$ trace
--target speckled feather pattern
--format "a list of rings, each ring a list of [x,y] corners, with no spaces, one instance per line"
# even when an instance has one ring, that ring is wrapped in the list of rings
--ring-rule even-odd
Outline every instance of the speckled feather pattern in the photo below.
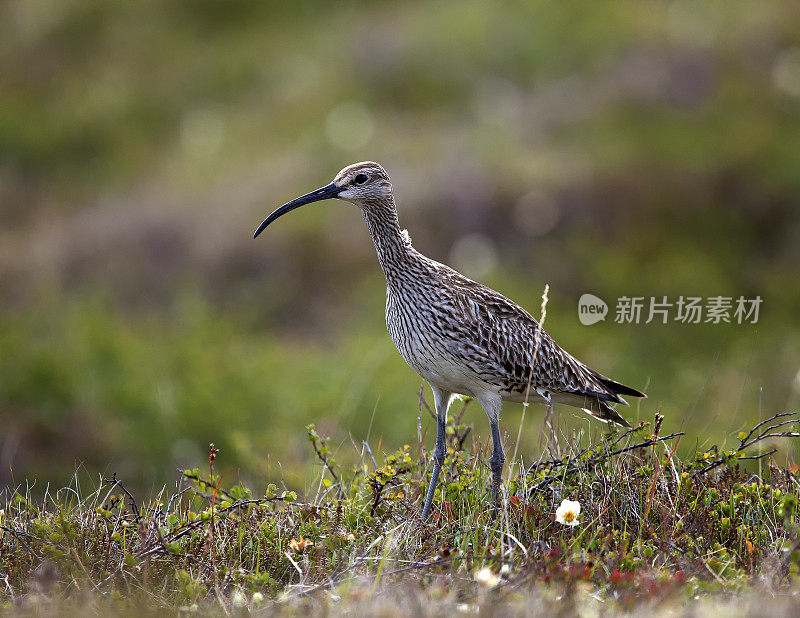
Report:
[[[617,383],[591,369],[558,346],[527,311],[501,294],[460,274],[451,268],[426,257],[413,248],[408,233],[400,228],[388,176],[376,163],[362,163],[346,168],[336,178],[337,184],[362,171],[380,179],[375,198],[366,196],[359,200],[387,282],[386,324],[390,335],[400,353],[412,369],[434,386],[444,391],[475,396],[483,403],[492,398],[515,401],[564,403],[582,408],[599,419],[628,426],[627,422],[609,403],[625,403],[620,394],[644,396],[636,390]],[[537,357],[533,359],[539,337]]]

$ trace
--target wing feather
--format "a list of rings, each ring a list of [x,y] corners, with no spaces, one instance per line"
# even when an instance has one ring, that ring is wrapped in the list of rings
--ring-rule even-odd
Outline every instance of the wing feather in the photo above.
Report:
[[[592,370],[560,347],[526,310],[508,298],[481,284],[467,278],[447,266],[437,263],[437,275],[444,279],[442,289],[450,290],[453,314],[462,318],[452,325],[450,334],[475,369],[490,381],[510,390],[526,390],[529,382],[532,389],[542,388],[554,392],[568,393],[607,402],[625,403],[615,391],[631,394],[614,388],[621,385]],[[536,362],[532,362],[538,336],[539,342]]]

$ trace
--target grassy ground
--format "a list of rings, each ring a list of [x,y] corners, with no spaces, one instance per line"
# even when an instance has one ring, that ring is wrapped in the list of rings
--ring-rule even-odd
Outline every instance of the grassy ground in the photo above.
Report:
[[[223,454],[211,444],[207,465],[184,471],[175,488],[145,499],[130,493],[120,477],[102,478],[92,488],[79,481],[60,489],[49,488],[41,501],[22,488],[5,494],[0,524],[1,603],[5,611],[57,610],[64,613],[106,612],[297,613],[360,613],[441,615],[498,611],[529,615],[572,614],[593,615],[624,611],[700,611],[734,607],[741,613],[764,611],[763,594],[776,612],[792,606],[800,561],[797,466],[780,467],[770,459],[776,441],[796,437],[796,414],[777,415],[742,435],[732,449],[711,448],[681,461],[675,453],[680,434],[662,434],[660,417],[626,432],[611,432],[590,443],[585,436],[543,436],[553,459],[507,467],[501,507],[495,511],[487,505],[487,445],[473,441],[471,427],[462,424],[463,408],[448,425],[448,453],[432,517],[422,525],[417,517],[431,466],[422,441],[374,456],[368,445],[353,445],[363,463],[347,470],[334,461],[325,438],[308,426],[309,447],[320,462],[318,480],[301,495],[273,485],[258,494],[213,472]],[[582,507],[576,527],[558,523],[554,513],[563,499],[577,500]]]

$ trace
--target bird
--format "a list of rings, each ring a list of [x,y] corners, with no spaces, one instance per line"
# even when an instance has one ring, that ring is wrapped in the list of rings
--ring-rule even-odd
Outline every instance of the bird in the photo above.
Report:
[[[504,401],[552,405],[561,403],[580,408],[597,419],[626,427],[631,425],[610,405],[616,403],[628,405],[622,396],[647,397],[643,392],[611,379],[589,367],[558,346],[532,315],[507,297],[418,252],[412,245],[409,233],[400,227],[391,180],[383,167],[371,160],[348,165],[327,185],[287,202],[268,215],[255,231],[254,238],[278,218],[304,205],[334,198],[352,203],[362,211],[386,280],[386,324],[390,337],[406,363],[429,384],[434,398],[437,430],[432,474],[421,516],[422,522],[427,519],[446,453],[445,432],[448,407],[458,394],[478,400],[489,420],[494,452],[488,462],[492,475],[491,502],[497,504],[505,459],[499,428],[500,410]]]

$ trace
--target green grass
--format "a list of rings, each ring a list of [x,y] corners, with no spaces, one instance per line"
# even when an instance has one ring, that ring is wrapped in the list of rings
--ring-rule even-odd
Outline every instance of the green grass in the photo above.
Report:
[[[361,462],[349,469],[334,461],[326,438],[308,426],[309,447],[319,461],[318,478],[301,494],[271,485],[257,494],[241,483],[231,483],[214,470],[225,456],[211,445],[207,464],[184,472],[174,487],[145,498],[132,494],[119,477],[103,478],[88,486],[77,474],[72,484],[35,499],[24,487],[5,492],[0,527],[3,587],[0,598],[5,611],[56,608],[62,613],[191,611],[288,613],[303,612],[339,613],[379,611],[389,601],[402,611],[424,602],[428,616],[461,612],[526,610],[537,615],[582,611],[595,604],[605,611],[666,611],[697,599],[725,604],[731,599],[766,593],[779,600],[796,588],[800,551],[797,466],[785,469],[768,458],[774,439],[796,437],[796,414],[778,415],[739,437],[738,447],[726,450],[715,447],[681,460],[675,453],[679,435],[659,435],[663,419],[624,432],[614,431],[595,441],[547,437],[553,459],[536,462],[525,470],[513,467],[496,511],[487,504],[489,477],[486,446],[472,439],[471,427],[463,424],[463,409],[448,423],[448,452],[430,520],[420,525],[418,515],[430,470],[430,458],[421,441],[375,457],[369,447],[354,445]],[[562,499],[579,500],[582,510],[577,527],[558,524],[553,516]]]

